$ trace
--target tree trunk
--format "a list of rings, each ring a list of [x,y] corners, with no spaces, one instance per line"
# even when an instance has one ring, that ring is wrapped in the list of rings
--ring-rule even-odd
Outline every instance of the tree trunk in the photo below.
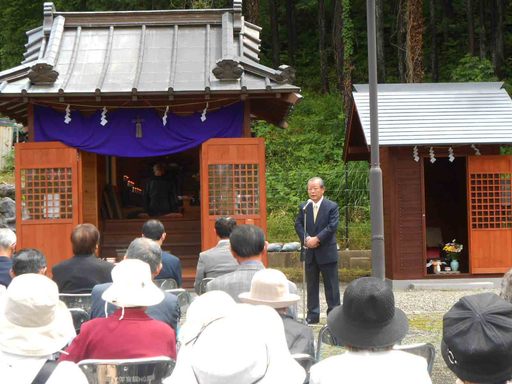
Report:
[[[344,87],[344,52],[343,29],[344,25],[343,20],[343,5],[342,0],[335,0],[334,5],[333,21],[332,36],[334,51],[334,55],[336,71],[337,87],[338,91],[343,95]]]
[[[480,0],[479,3],[479,20],[480,24],[479,33],[479,44],[480,58],[485,60],[487,52],[486,39],[485,14],[485,6],[486,8],[485,0]]]
[[[467,19],[468,21],[468,52],[471,56],[475,56],[476,53],[475,48],[474,27],[473,6],[472,0],[466,0]]]
[[[321,78],[321,92],[326,94],[329,90],[328,73],[327,61],[326,42],[325,13],[325,4],[324,0],[318,0],[318,18],[319,40],[320,72]]]
[[[396,44],[397,48],[398,62],[398,77],[401,83],[406,81],[405,49],[406,29],[406,17],[405,19],[406,4],[407,0],[398,0],[398,3],[396,29],[397,42]]]
[[[436,0],[430,0],[430,26],[431,32],[430,30],[431,36],[431,74],[433,82],[439,82],[439,68],[438,57],[437,34],[437,29],[436,6]]]
[[[406,11],[407,28],[406,39],[406,81],[410,83],[418,83],[422,81],[424,76],[422,54],[423,56],[423,0],[417,0],[415,1],[408,1]]]
[[[376,40],[377,62],[377,71],[378,83],[385,83],[386,70],[385,63],[384,40],[384,18],[383,14],[384,0],[376,0],[376,23],[377,33]]]
[[[259,0],[245,0],[243,4],[245,5],[245,16],[247,21],[254,24],[259,25]]]
[[[493,0],[493,6],[491,7],[493,15],[492,27],[493,31],[493,61],[494,69],[496,74],[499,78],[503,78],[504,74],[503,72],[504,58],[504,9],[505,7],[504,0]]]
[[[279,33],[277,11],[277,5],[276,0],[268,0],[269,8],[271,29],[272,43],[272,60],[274,68],[278,68],[280,64],[280,54],[279,37]]]
[[[287,14],[288,44],[288,56],[290,65],[295,66],[296,60],[297,35],[296,24],[296,17],[295,0],[287,0],[286,7]]]

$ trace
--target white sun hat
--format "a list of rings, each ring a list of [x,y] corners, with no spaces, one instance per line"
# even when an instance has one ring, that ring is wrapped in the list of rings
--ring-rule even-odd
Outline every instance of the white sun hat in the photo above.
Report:
[[[287,346],[282,320],[276,311],[266,306],[253,306],[245,304],[237,304],[237,308],[225,317],[213,321],[202,330],[194,342],[191,358],[191,369],[197,384],[250,384],[254,383],[263,384],[285,383],[290,384],[303,384],[305,377],[305,371],[292,357]]]
[[[150,268],[148,264],[138,259],[125,259],[118,264],[113,268],[111,273],[113,282],[111,286],[105,290],[102,295],[102,299],[119,307],[135,307],[152,306],[161,302],[164,298],[164,292],[153,283]]]
[[[209,291],[197,297],[190,305],[187,311],[186,317],[186,321],[180,329],[179,336],[179,341],[183,344],[188,343],[191,339],[195,338],[202,328],[212,321],[226,316],[236,307],[236,303],[230,295],[223,291],[213,290],[215,291]]]
[[[253,278],[252,278],[250,291],[239,294],[239,298],[241,302],[253,304],[262,304],[270,306],[274,308],[285,308],[294,304],[300,300],[299,295],[289,293],[289,283],[286,277],[281,271],[273,269],[262,269],[254,274]]]
[[[46,276],[38,274],[24,274],[14,278],[7,289],[2,315],[0,317],[0,350],[9,353],[25,356],[44,356],[52,354],[65,347],[70,340],[70,334],[74,333],[72,317],[65,304],[59,300],[58,286]]]

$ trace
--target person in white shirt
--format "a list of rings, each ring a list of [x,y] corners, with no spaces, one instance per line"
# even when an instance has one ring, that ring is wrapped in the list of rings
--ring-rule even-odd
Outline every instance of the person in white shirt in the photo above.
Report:
[[[40,274],[28,273],[14,278],[9,286],[5,295],[2,312],[0,316],[0,362],[1,382],[10,383],[30,383],[34,382],[52,384],[66,383],[87,384],[87,379],[78,366],[70,362],[56,364],[55,355],[65,347],[70,340],[70,335],[75,333],[71,315],[65,304],[59,300],[59,295],[57,285],[47,277]]]
[[[344,293],[343,304],[333,309],[328,316],[327,325],[337,344],[345,346],[348,351],[342,355],[333,356],[319,362],[312,367],[310,373],[310,384],[333,384],[337,383],[352,384],[368,384],[372,383],[387,384],[432,384],[427,369],[427,362],[424,358],[401,351],[392,349],[394,345],[402,340],[408,331],[408,320],[404,312],[395,307],[393,292],[385,282],[376,278],[369,277],[358,279],[349,284]]]
[[[512,304],[493,293],[487,292],[463,297],[443,316],[443,337],[441,345],[442,356],[449,369],[458,377],[456,384],[484,384],[488,383],[499,384],[511,383],[512,373]]]

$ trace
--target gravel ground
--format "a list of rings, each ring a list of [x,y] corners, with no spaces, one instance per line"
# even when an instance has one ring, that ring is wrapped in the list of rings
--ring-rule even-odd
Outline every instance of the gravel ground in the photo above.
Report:
[[[467,291],[451,290],[402,290],[394,292],[396,305],[406,313],[409,319],[409,331],[402,344],[408,344],[428,342],[433,344],[436,348],[436,356],[432,374],[432,380],[433,384],[448,384],[455,383],[456,378],[446,366],[442,358],[440,351],[440,346],[442,335],[442,317],[458,299],[464,296],[484,292],[483,290],[471,290]],[[321,327],[326,321],[326,304],[323,292],[323,287],[321,287],[321,304],[322,312],[320,320],[320,325],[313,327],[317,334]],[[326,351],[321,355],[326,357],[330,355],[340,353],[342,349],[335,347],[321,349]],[[302,317],[302,300],[298,309],[299,317]],[[346,284],[340,285],[341,296],[343,297],[343,292]],[[301,287],[298,283],[299,293],[302,294]],[[498,293],[498,289],[493,291]]]

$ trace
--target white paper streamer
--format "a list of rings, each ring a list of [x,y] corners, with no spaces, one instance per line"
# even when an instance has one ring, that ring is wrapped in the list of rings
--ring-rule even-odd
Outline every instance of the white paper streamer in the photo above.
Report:
[[[419,162],[420,159],[418,155],[418,147],[416,146],[414,146],[413,151],[413,158],[415,162]]]
[[[68,104],[65,109],[66,113],[64,119],[65,124],[69,124],[71,121],[72,120],[70,112],[71,112],[70,105]]]
[[[455,159],[454,152],[452,147],[449,147],[448,152],[448,158],[450,162],[453,162]]]
[[[435,163],[436,160],[434,151],[433,147],[430,147],[429,151],[430,161],[432,164]]]
[[[100,124],[103,126],[105,126],[108,122],[106,115],[107,115],[107,108],[105,107],[103,107],[101,115],[101,119]]]
[[[471,147],[472,148],[474,149],[475,153],[476,156],[480,156],[481,154],[479,150],[475,145],[476,144],[472,144]]]
[[[162,123],[164,127],[167,123],[167,115],[169,110],[169,106],[167,106],[165,110],[164,114],[162,118]]]
[[[207,117],[206,116],[207,110],[209,105],[207,101],[205,108],[204,107],[204,111],[203,109],[200,119],[202,123],[203,122],[206,121]]]

